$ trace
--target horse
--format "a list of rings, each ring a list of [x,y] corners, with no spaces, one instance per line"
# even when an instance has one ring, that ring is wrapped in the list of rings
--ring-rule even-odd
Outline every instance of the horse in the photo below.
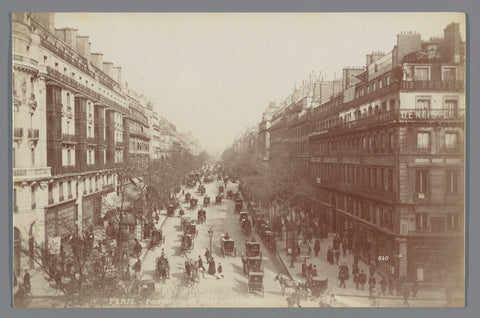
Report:
[[[278,280],[281,286],[281,292],[283,297],[285,294],[285,289],[288,288],[294,288],[296,291],[300,284],[296,281],[292,279],[288,279],[284,277],[277,273],[277,274],[274,279],[274,281],[277,281]]]

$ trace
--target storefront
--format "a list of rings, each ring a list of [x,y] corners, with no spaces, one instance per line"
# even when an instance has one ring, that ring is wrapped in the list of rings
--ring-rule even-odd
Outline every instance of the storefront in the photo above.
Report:
[[[420,237],[409,237],[407,244],[407,273],[409,281],[417,279],[422,282],[431,283],[442,283],[449,282],[456,283],[464,281],[464,244],[463,237],[454,236],[450,237],[437,237],[433,236],[427,237]]]
[[[45,211],[45,238],[47,242],[49,238],[60,236],[65,236],[70,235],[75,233],[76,229],[76,218],[77,220],[76,211],[75,200],[70,200],[70,201],[46,208]]]

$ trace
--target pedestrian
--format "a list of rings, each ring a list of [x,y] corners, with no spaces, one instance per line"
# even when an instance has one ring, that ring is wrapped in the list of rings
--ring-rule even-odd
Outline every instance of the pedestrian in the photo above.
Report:
[[[314,243],[314,249],[315,255],[317,258],[320,250],[320,240],[317,238]]]
[[[209,264],[211,259],[211,253],[207,247],[206,250],[206,251],[204,255],[205,255],[207,264]]]
[[[340,251],[338,249],[334,251],[336,252],[335,253],[336,265],[338,265],[340,255]]]
[[[345,238],[342,243],[343,256],[346,257],[347,246]]]
[[[359,273],[359,268],[357,264],[353,263],[352,266],[352,275],[355,275]]]
[[[390,296],[391,295],[393,295],[394,286],[394,282],[393,275],[390,275],[388,282],[388,287]]]
[[[369,289],[370,291],[374,289],[376,285],[376,280],[374,276],[370,276],[368,283],[369,283]]]
[[[379,283],[381,287],[381,289],[383,296],[385,296],[387,288],[387,281],[383,275],[382,278]]]
[[[372,263],[369,268],[370,274],[370,276],[373,276],[375,273],[376,268],[375,267]]]
[[[358,265],[359,257],[358,253],[357,255],[356,253],[354,256],[354,262],[357,266]]]
[[[333,261],[334,255],[332,247],[329,247],[327,251],[327,261],[332,265],[333,265]]]
[[[137,277],[140,281],[141,277],[141,262],[139,257],[137,261],[134,265],[133,264],[132,271],[133,269],[135,273],[135,277]]]
[[[412,297],[415,298],[416,298],[416,297],[418,290],[418,280],[416,279],[412,287]]]
[[[317,265],[313,265],[312,274],[313,277],[318,276],[318,274],[316,266]]]
[[[223,268],[220,262],[217,269],[217,273],[218,273],[216,277],[217,279],[224,278],[223,272]]]
[[[23,278],[23,282],[24,286],[27,290],[28,292],[31,288],[31,286],[30,275],[27,269],[25,269],[25,273]]]
[[[135,239],[135,244],[133,249],[134,257],[138,258],[139,257],[141,253],[142,247],[139,242],[138,239]]]
[[[404,284],[403,289],[403,297],[404,301],[403,305],[409,307],[409,304],[408,299],[410,295],[410,291],[407,284]]]
[[[216,271],[215,265],[215,261],[214,261],[213,257],[212,257],[209,263],[209,267],[208,272],[210,275],[215,275]]]

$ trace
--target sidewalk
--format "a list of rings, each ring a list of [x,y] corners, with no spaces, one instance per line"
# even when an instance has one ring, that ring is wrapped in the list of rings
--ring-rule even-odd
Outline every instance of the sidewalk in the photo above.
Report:
[[[314,279],[321,280],[328,278],[328,288],[331,293],[340,296],[368,297],[369,293],[368,278],[370,277],[369,266],[360,259],[358,263],[359,269],[364,271],[367,276],[367,282],[362,290],[360,284],[358,291],[354,282],[353,283],[352,267],[354,255],[348,252],[345,258],[341,252],[338,266],[334,261],[334,266],[327,262],[327,251],[328,247],[333,245],[333,234],[329,234],[328,238],[324,239],[321,244],[321,249],[317,258],[312,248],[311,256],[307,258],[306,264],[316,265],[318,274]],[[294,268],[290,268],[290,263],[291,257],[286,253],[285,240],[277,240],[277,254],[290,276],[297,281],[305,281],[302,277],[302,269],[303,257],[298,257],[294,263]],[[444,289],[433,289],[424,290],[419,286],[417,297],[409,299],[428,300],[445,300]],[[345,283],[347,288],[339,287],[340,282],[338,278],[339,265],[346,262],[349,268],[349,278]],[[387,288],[387,293],[381,298],[388,299],[403,299],[402,295],[397,296],[395,290],[391,296]],[[380,282],[382,276],[376,271],[374,276],[376,280],[376,289],[381,291]]]

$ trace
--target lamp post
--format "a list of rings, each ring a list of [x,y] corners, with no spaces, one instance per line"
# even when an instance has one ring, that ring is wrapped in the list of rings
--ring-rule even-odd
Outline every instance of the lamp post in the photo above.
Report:
[[[210,252],[212,252],[212,244],[213,230],[211,227],[208,231],[210,242]]]

